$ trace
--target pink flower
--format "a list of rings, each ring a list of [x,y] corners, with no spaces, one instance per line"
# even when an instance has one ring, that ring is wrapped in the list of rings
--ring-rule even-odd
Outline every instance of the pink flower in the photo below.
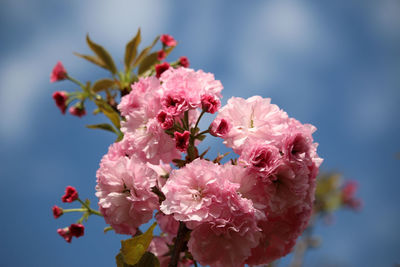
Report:
[[[246,99],[235,97],[229,98],[227,105],[220,109],[215,121],[220,121],[224,119],[229,122],[232,126],[223,138],[225,139],[224,143],[228,146],[233,148],[235,152],[240,154],[246,142],[249,141],[253,142],[258,141],[267,141],[272,144],[280,144],[287,127],[288,116],[284,111],[280,110],[278,106],[271,104],[269,98],[265,99],[258,96],[253,96],[253,97]]]
[[[113,227],[117,233],[134,235],[140,225],[149,221],[152,217],[153,211],[159,207],[158,196],[152,192],[152,187],[156,186],[157,174],[148,166],[133,155],[130,159],[127,157],[121,157],[115,161],[111,160],[107,157],[103,157],[100,167],[97,172],[97,176],[96,195],[99,199],[100,212],[104,215],[105,221]]]
[[[158,64],[155,65],[156,77],[159,78],[163,72],[164,72],[170,68],[170,67],[169,63],[165,62],[164,63]]]
[[[65,227],[67,228],[57,229],[57,233],[62,237],[64,238],[66,242],[70,243],[72,239],[72,235],[70,234],[69,227]]]
[[[231,126],[227,120],[223,119],[215,119],[210,126],[210,134],[217,137],[222,137],[228,133],[230,129]]]
[[[55,204],[52,208],[53,215],[55,219],[59,218],[63,213],[63,209],[59,207],[56,205]]]
[[[66,103],[68,99],[68,96],[66,92],[64,91],[55,91],[52,96],[58,108],[61,110],[62,114],[65,114],[67,107]]]
[[[71,224],[70,226],[62,229],[59,229],[57,230],[58,234],[62,237],[69,243],[71,242],[73,236],[77,237],[77,238],[84,235],[84,226],[81,224]]]
[[[160,39],[162,43],[166,46],[175,46],[177,45],[177,41],[170,35],[166,34],[162,34],[164,35],[161,35]]]
[[[186,111],[189,110],[189,106],[187,101],[184,96],[180,93],[171,92],[170,94],[165,95],[162,99],[162,104],[164,108],[165,111],[173,116],[178,116],[182,114]]]
[[[158,115],[157,116],[157,120],[160,124],[162,129],[166,130],[172,127],[174,123],[174,121],[173,116],[172,116],[164,111],[160,111]]]
[[[78,193],[75,188],[71,186],[67,186],[65,192],[65,193],[62,197],[62,202],[66,202],[70,203],[78,199]]]
[[[69,228],[70,232],[71,235],[77,237],[83,236],[84,234],[84,226],[81,224],[71,224]]]
[[[152,240],[148,249],[148,251],[152,252],[158,259],[160,263],[160,267],[168,267],[168,265],[171,259],[170,255],[168,254],[170,249],[169,250],[167,239],[164,237],[155,236]],[[182,252],[180,256],[180,259],[178,263],[178,267],[189,267],[193,265],[193,261],[187,259],[183,259],[184,253]]]
[[[53,69],[50,78],[50,82],[54,82],[63,80],[67,78],[67,72],[64,67],[60,60],[59,60]]]
[[[256,265],[267,264],[290,253],[296,242],[296,240],[304,230],[309,220],[312,211],[309,208],[308,210],[304,210],[298,213],[293,212],[293,210],[288,211],[287,213],[277,217],[270,216],[267,221],[260,221],[259,226],[262,230],[262,237],[257,247],[253,248],[251,252],[251,256],[245,262],[250,265]]]
[[[213,114],[220,108],[221,104],[220,100],[214,96],[207,94],[206,94],[201,97],[202,109],[206,112]]]
[[[82,107],[72,106],[74,107],[70,107],[69,111],[71,115],[73,115],[78,117],[82,117],[82,116],[86,115],[86,111],[84,107]]]
[[[179,59],[179,63],[182,67],[189,68],[190,64],[190,63],[187,57],[185,56],[181,56]]]
[[[185,152],[187,149],[189,145],[190,132],[188,131],[184,131],[183,133],[177,132],[174,133],[174,136],[176,144],[176,148],[182,152]]]
[[[205,73],[201,70],[197,71],[190,69],[181,67],[176,69],[170,68],[161,75],[160,80],[162,81],[163,99],[173,98],[175,103],[179,103],[172,106],[182,106],[181,111],[184,111],[188,109],[201,108],[201,99],[203,95],[209,95],[215,98],[222,98],[220,93],[223,88],[221,82],[215,79],[213,74],[209,73]],[[165,108],[172,105],[164,105]]]
[[[259,175],[265,178],[274,173],[274,172],[282,162],[282,158],[279,150],[276,146],[270,145],[267,143],[257,142],[253,144],[248,144],[243,150],[241,155],[239,159],[239,164],[246,166],[255,171]]]
[[[177,220],[176,221],[172,215],[166,215],[161,212],[157,212],[155,216],[156,221],[163,233],[166,233],[173,236],[176,236],[178,232],[179,227],[179,223]]]
[[[166,52],[163,50],[159,50],[157,53],[157,60],[160,61],[164,60],[166,57]]]
[[[156,119],[151,119],[145,124],[141,127],[131,133],[132,132],[125,132],[124,139],[123,141],[127,143],[128,148],[127,153],[128,156],[134,155],[138,157],[143,161],[148,162],[152,164],[158,165],[161,161],[165,163],[170,163],[173,159],[182,157],[179,151],[176,147],[175,140],[164,131],[161,127]]]

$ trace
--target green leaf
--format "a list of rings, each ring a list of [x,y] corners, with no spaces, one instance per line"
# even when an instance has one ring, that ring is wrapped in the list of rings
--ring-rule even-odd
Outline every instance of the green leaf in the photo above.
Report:
[[[94,64],[107,69],[107,68],[103,61],[102,61],[98,58],[94,56],[89,55],[85,55],[74,52],[73,54],[79,57],[87,60]]]
[[[141,34],[140,27],[135,37],[126,45],[125,54],[125,66],[126,70],[129,70],[136,56],[137,52],[137,48],[141,41]]]
[[[145,252],[143,256],[142,256],[140,260],[137,264],[133,265],[135,267],[160,267],[160,264],[158,259],[153,253],[146,251],[148,252]]]
[[[118,134],[118,133],[110,124],[104,123],[103,124],[87,125],[86,126],[87,128],[94,129],[99,129],[108,131]]]
[[[112,58],[106,49],[90,40],[88,33],[86,38],[88,45],[90,48],[98,57],[104,64],[106,69],[110,70],[112,74],[116,74],[117,73],[117,69]]]
[[[121,240],[121,251],[123,258],[124,262],[128,264],[133,265],[137,264],[145,253],[148,248],[153,237],[153,231],[155,227],[158,224],[154,223],[153,224],[146,232],[141,235],[125,240]]]
[[[103,113],[104,114],[107,116],[117,129],[120,129],[120,118],[118,114],[108,103],[103,100],[95,100],[95,103]]]
[[[128,264],[125,262],[124,261],[124,256],[123,258],[121,251],[116,257],[116,261],[117,267],[160,267],[160,264],[157,257],[152,253],[150,252],[145,252],[145,253],[137,264],[133,265]]]
[[[159,36],[157,36],[154,40],[152,44],[152,45],[149,46],[143,49],[139,55],[136,59],[134,63],[134,67],[138,66],[141,62],[146,56],[154,46],[157,42],[159,40]]]
[[[114,87],[115,83],[115,81],[111,79],[104,78],[104,79],[97,80],[93,85],[92,87],[92,91],[96,93],[100,91],[108,89]]]
[[[138,73],[140,75],[142,74],[149,69],[155,64],[158,62],[157,56],[157,52],[154,52],[150,54],[143,59],[139,66]]]

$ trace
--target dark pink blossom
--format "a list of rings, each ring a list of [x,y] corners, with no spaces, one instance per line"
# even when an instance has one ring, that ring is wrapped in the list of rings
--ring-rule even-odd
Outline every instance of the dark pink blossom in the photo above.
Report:
[[[70,232],[71,235],[77,237],[83,236],[84,234],[84,226],[81,224],[71,224],[69,228]]]
[[[62,208],[61,208],[56,205],[55,204],[52,208],[53,215],[55,219],[59,218],[63,213],[63,212]]]
[[[162,129],[166,130],[172,127],[174,123],[174,120],[172,116],[164,111],[160,111],[157,116],[157,120],[160,124],[162,128]]]
[[[164,72],[170,68],[170,66],[168,62],[163,62],[165,63],[157,64],[155,65],[156,77],[159,78],[163,72]]]
[[[204,95],[201,98],[202,109],[206,112],[213,114],[220,108],[221,104],[220,99],[212,95],[208,94]]]
[[[160,39],[163,44],[167,46],[175,46],[177,45],[177,41],[170,35],[166,34],[162,34],[164,35],[161,35]]]
[[[72,106],[74,107],[70,107],[69,112],[70,114],[78,117],[82,117],[82,116],[86,115],[86,111],[84,107]]]
[[[190,132],[188,131],[184,131],[183,133],[177,132],[174,133],[174,137],[176,142],[176,148],[181,151],[184,152],[186,151],[189,145]]]
[[[179,59],[179,64],[183,67],[188,68],[190,65],[190,63],[187,57],[185,56],[181,56]]]
[[[215,119],[210,126],[210,134],[217,137],[222,137],[229,132],[231,126],[230,125],[227,120],[223,119]]]
[[[157,53],[157,60],[161,61],[165,59],[166,57],[166,52],[163,50],[159,50]]]
[[[65,114],[67,107],[66,103],[68,99],[68,96],[66,92],[64,91],[57,91],[53,93],[52,97],[54,100],[58,108],[61,110],[62,114]]]
[[[64,67],[60,60],[59,60],[53,69],[50,78],[50,82],[55,82],[63,80],[67,78],[67,72]]]
[[[69,203],[75,201],[77,198],[78,200],[78,193],[75,188],[71,186],[67,186],[65,192],[65,193],[62,197],[62,202],[67,202]]]

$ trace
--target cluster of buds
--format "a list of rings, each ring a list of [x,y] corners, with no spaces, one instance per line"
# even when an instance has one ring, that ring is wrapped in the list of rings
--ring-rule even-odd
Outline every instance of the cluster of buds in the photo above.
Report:
[[[85,228],[82,222],[87,220],[90,215],[95,214],[101,216],[99,212],[94,210],[90,208],[90,202],[87,200],[84,202],[80,199],[77,191],[73,186],[67,186],[65,190],[65,194],[61,198],[62,202],[67,203],[72,203],[76,201],[80,202],[82,206],[81,208],[69,209],[64,209],[56,205],[55,204],[52,208],[53,215],[55,219],[56,219],[66,213],[73,212],[79,212],[84,214],[76,223],[72,223],[70,226],[63,228],[57,230],[58,234],[66,240],[69,244],[74,236],[77,238],[84,235],[84,230]]]

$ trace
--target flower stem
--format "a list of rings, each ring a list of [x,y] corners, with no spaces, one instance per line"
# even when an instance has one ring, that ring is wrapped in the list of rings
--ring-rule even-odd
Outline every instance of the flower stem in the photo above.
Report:
[[[73,82],[78,85],[82,88],[83,88],[86,86],[83,84],[79,81],[73,78],[68,75],[67,74],[67,79]]]
[[[77,212],[86,212],[87,210],[88,209],[81,208],[78,208],[74,209],[65,209],[61,210],[64,212],[62,213]]]
[[[198,118],[194,127],[194,129],[196,129],[201,119],[205,112],[203,109],[202,111]]]
[[[184,222],[180,222],[179,228],[177,236],[174,247],[173,248],[170,262],[169,263],[168,267],[177,267],[179,259],[180,254],[182,251],[184,247],[186,240],[185,236],[189,231],[190,230],[186,227]]]
[[[77,200],[85,207],[90,214],[94,214],[102,217],[104,216],[98,211],[92,209],[85,203],[79,198]]]

